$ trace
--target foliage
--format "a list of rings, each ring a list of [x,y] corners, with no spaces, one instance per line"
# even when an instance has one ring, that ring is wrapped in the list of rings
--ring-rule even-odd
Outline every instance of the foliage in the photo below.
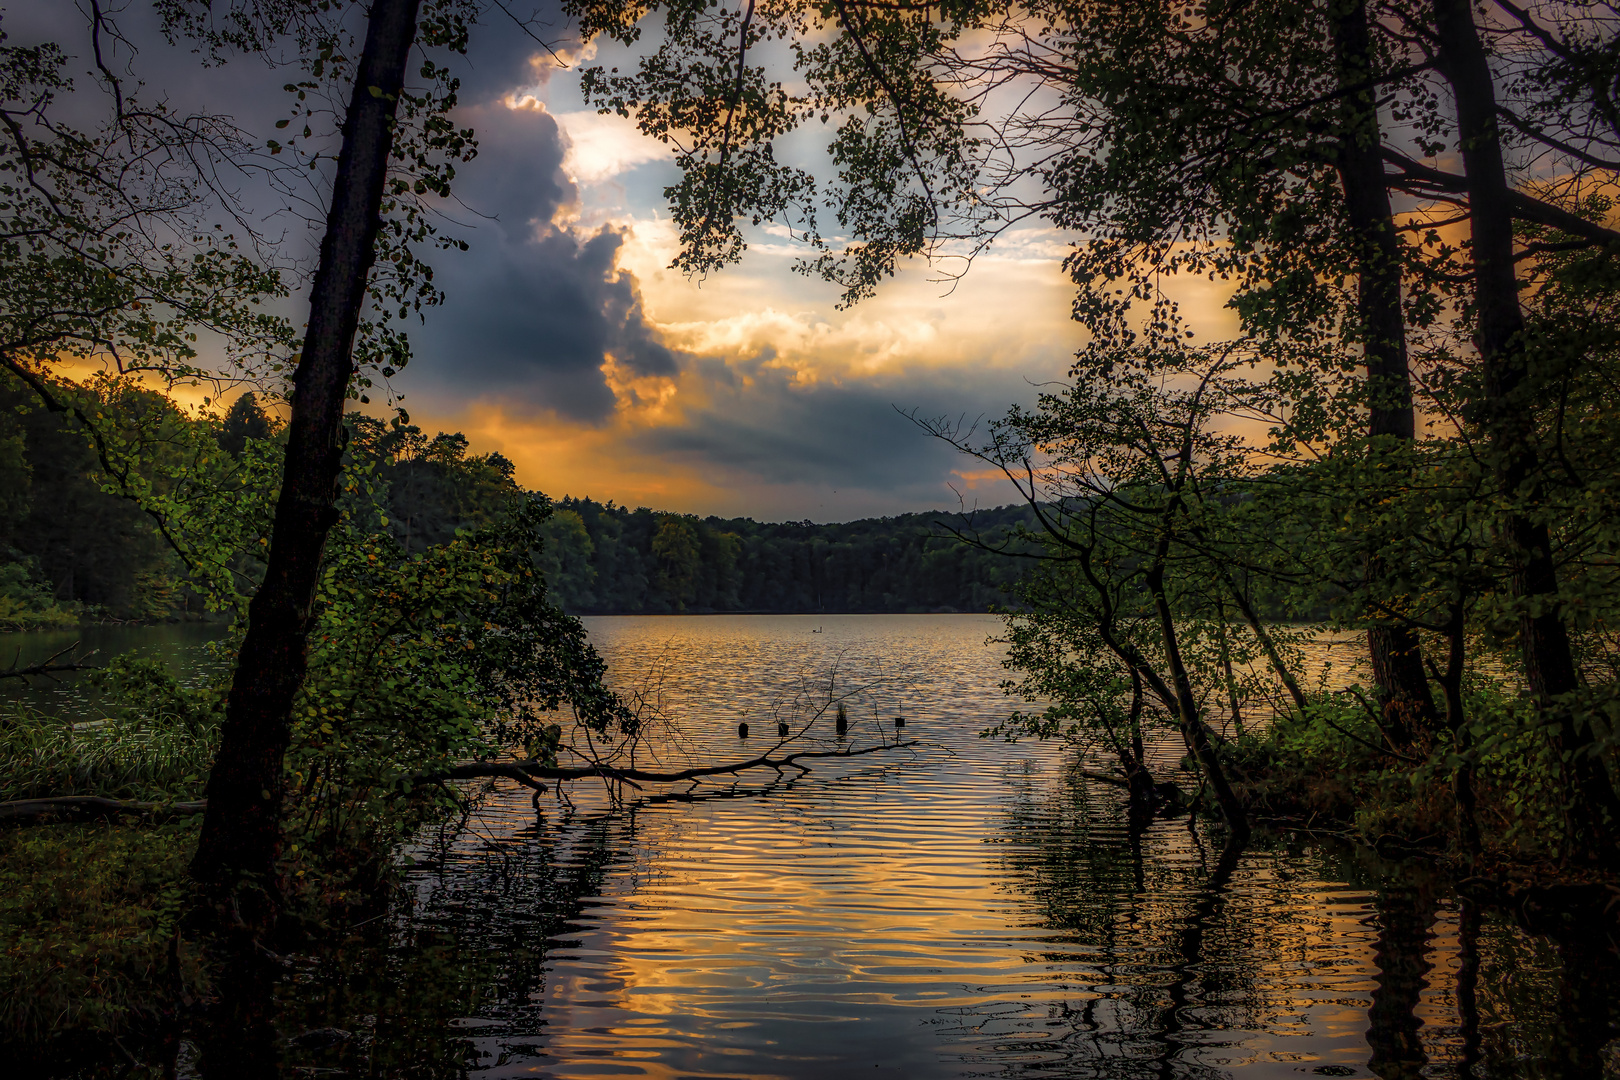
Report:
[[[169,383],[213,375],[197,367],[199,334],[209,334],[231,363],[250,370],[276,363],[292,343],[287,321],[260,307],[287,294],[281,274],[209,215],[220,207],[219,168],[249,151],[230,121],[209,113],[179,114],[162,101],[150,101],[104,64],[95,65],[88,88],[74,85],[68,50],[55,43],[14,47],[0,34],[0,111],[6,134],[0,143],[0,364],[54,412],[70,413],[94,436],[100,431],[95,410],[53,392],[51,381],[68,362],[123,376],[145,372]],[[112,31],[99,7],[89,14],[88,33],[98,45]],[[93,120],[84,130],[64,121],[64,113]]]
[[[363,519],[352,514],[337,534],[321,584],[308,681],[296,704],[288,782],[297,794],[293,833],[304,845],[394,828],[392,800],[412,792],[418,778],[470,757],[487,757],[544,740],[550,713],[567,704],[580,725],[609,736],[626,731],[633,720],[621,702],[601,684],[605,666],[585,640],[583,626],[548,603],[543,579],[534,570],[534,554],[549,505],[526,499],[505,521],[408,556],[386,532],[362,528]]]
[[[543,543],[537,567],[560,608],[575,613],[591,610],[595,603],[595,587],[598,576],[593,561],[596,549],[581,515],[573,509],[556,509],[541,527]]]
[[[39,1039],[56,1032],[86,1027],[115,1034],[175,991],[196,995],[207,986],[194,956],[173,951],[188,892],[183,875],[193,830],[183,822],[153,828],[132,829],[106,825],[55,825],[0,831],[0,976],[9,990],[0,1000],[0,1032],[9,1040]]]
[[[0,564],[0,630],[8,631],[38,629],[71,625],[78,621],[78,613],[57,603],[49,586],[37,578],[34,560],[14,553],[13,560]]]
[[[660,516],[658,526],[652,538],[651,554],[657,568],[654,579],[655,587],[674,601],[676,611],[684,611],[688,602],[695,598],[700,565],[700,552],[697,534],[692,524],[677,515],[665,514]]]
[[[389,531],[407,552],[416,553],[452,541],[461,530],[487,526],[505,517],[523,496],[513,480],[514,466],[498,453],[469,456],[467,439],[460,433],[439,433],[429,440],[420,429],[397,418],[388,425],[357,412],[348,416],[350,460],[373,467],[370,483],[377,488]]]
[[[437,230],[437,200],[449,196],[457,165],[477,155],[474,131],[451,120],[461,85],[446,58],[463,53],[482,6],[472,0],[424,0],[417,19],[416,47],[425,55],[399,101],[390,157],[390,173],[379,211],[384,224],[377,237],[374,268],[367,281],[368,302],[352,348],[357,369],[347,396],[366,404],[377,377],[387,381],[410,362],[411,346],[405,325],[444,301],[424,251],[468,248],[466,242],[443,235]],[[192,40],[214,65],[244,56],[280,63],[288,56],[303,76],[287,83],[288,115],[277,123],[277,136],[263,140],[260,163],[291,203],[305,199],[309,177],[335,158],[341,131],[331,118],[342,118],[362,51],[351,12],[364,6],[340,2],[313,4],[283,0],[235,0],[223,6],[197,0],[162,0],[156,5],[171,38]],[[286,377],[292,373],[291,358],[270,363],[266,369]]]
[[[129,501],[104,490],[112,485],[80,423],[37,406],[35,393],[10,376],[0,375],[0,431],[11,432],[19,464],[14,513],[0,517],[0,538],[13,580],[42,579],[43,600],[60,602],[68,611],[78,604],[122,620],[168,616],[184,603],[177,596],[172,603],[162,593],[174,587],[183,570],[151,519]],[[178,418],[164,398],[123,385],[106,384],[90,389],[52,381],[48,385],[54,397],[77,401],[95,418],[111,442],[137,441],[143,425],[154,432],[151,450],[172,459],[160,430]],[[131,477],[153,469],[133,460],[128,465]],[[35,602],[26,606],[39,611],[52,605]]]
[[[224,695],[216,687],[183,687],[160,660],[130,654],[116,657],[94,675],[105,695],[100,699],[105,714],[103,719],[74,723],[18,703],[9,710],[0,729],[0,799],[86,794],[159,801],[197,799],[215,751]]]

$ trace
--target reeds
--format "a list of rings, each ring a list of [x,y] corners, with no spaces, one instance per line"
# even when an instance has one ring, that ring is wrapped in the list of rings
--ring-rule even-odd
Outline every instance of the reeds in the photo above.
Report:
[[[83,794],[123,797],[160,798],[193,794],[199,790],[212,761],[218,736],[212,729],[189,730],[186,726],[147,719],[109,719],[76,725],[29,710],[16,710],[6,717],[0,729],[0,800]]]

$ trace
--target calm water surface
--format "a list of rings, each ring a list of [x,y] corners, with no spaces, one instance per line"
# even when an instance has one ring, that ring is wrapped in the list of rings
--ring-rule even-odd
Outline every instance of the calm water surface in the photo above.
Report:
[[[604,789],[575,784],[572,806],[514,791],[495,796],[455,836],[417,848],[413,914],[399,925],[412,946],[428,933],[502,943],[492,953],[529,959],[495,964],[477,1008],[443,1020],[457,1032],[461,1066],[480,1075],[566,1077],[1195,1077],[1596,1075],[1616,990],[1607,940],[1529,935],[1499,916],[1481,916],[1416,866],[1388,867],[1300,838],[1278,837],[1229,864],[1182,820],[1128,836],[1115,793],[1077,779],[1064,747],[977,739],[1006,712],[995,618],[968,616],[593,618],[587,625],[623,687],[660,692],[685,741],[663,746],[664,763],[730,759],[768,747],[778,717],[800,725],[832,691],[853,694],[848,747],[894,740],[893,715],[920,746],[815,766],[808,776],[774,782],[771,773],[696,788],[687,802],[653,790],[618,808]],[[812,726],[810,743],[835,747],[827,716]],[[744,745],[734,731],[741,719],[757,733]]]

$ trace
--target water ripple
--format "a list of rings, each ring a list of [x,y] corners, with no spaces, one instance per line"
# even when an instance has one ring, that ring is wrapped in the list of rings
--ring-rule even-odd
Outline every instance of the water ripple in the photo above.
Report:
[[[472,822],[475,830],[445,845],[415,877],[418,928],[473,915],[488,934],[551,910],[542,982],[469,1018],[496,1026],[467,1029],[482,1075],[568,1077],[1060,1077],[1371,1076],[1459,1076],[1468,1038],[1457,995],[1459,907],[1442,888],[1419,882],[1408,905],[1420,918],[1397,919],[1371,868],[1342,853],[1284,840],[1248,853],[1223,877],[1207,840],[1179,821],[1159,821],[1138,837],[1126,830],[1115,793],[1075,781],[1064,746],[984,741],[975,736],[1007,712],[992,617],[806,616],[587,620],[620,685],[658,692],[684,737],[661,748],[664,761],[722,761],[742,754],[735,724],[804,723],[827,690],[852,691],[850,743],[811,738],[826,747],[895,738],[890,718],[903,714],[917,750],[816,764],[809,777],[773,784],[756,777],[707,787],[708,797],[613,808],[600,785],[577,784],[573,808],[545,800],[539,820],[526,791],[497,793]],[[1550,946],[1493,921],[1477,942],[1487,972],[1547,958]],[[1522,1035],[1545,1021],[1547,1007],[1481,978],[1480,1009]],[[1377,996],[1405,1039],[1402,1060],[1369,1043],[1369,1012]],[[1377,958],[1415,954],[1431,968],[1410,977]],[[509,892],[496,904],[469,891],[496,881]],[[1168,745],[1156,759],[1172,768],[1179,755]]]

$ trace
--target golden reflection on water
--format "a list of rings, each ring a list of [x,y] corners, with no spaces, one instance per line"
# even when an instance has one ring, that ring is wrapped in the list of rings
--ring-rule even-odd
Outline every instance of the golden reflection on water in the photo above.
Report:
[[[468,1029],[487,1075],[695,1077],[986,1076],[1139,1077],[1455,1076],[1494,1044],[1498,1060],[1535,1059],[1556,1023],[1559,962],[1548,945],[1497,920],[1465,936],[1457,901],[1435,882],[1408,873],[1380,893],[1370,887],[1376,868],[1286,837],[1224,866],[1209,837],[1171,820],[1130,836],[1112,792],[1075,780],[1063,746],[990,742],[975,736],[1007,710],[992,617],[815,617],[601,618],[587,623],[623,686],[656,680],[687,741],[663,750],[664,761],[733,759],[744,752],[734,724],[798,717],[835,670],[838,688],[863,686],[847,746],[894,736],[888,719],[903,713],[920,748],[817,764],[810,776],[773,783],[770,774],[705,787],[693,801],[611,807],[602,788],[576,784],[573,809],[547,799],[539,826],[526,791],[498,796],[448,858],[565,866],[594,859],[601,872],[550,944],[531,1031]],[[1482,958],[1477,1001],[1458,1001],[1464,936]],[[518,1037],[543,1049],[510,1052]],[[751,739],[750,755],[775,741]]]

